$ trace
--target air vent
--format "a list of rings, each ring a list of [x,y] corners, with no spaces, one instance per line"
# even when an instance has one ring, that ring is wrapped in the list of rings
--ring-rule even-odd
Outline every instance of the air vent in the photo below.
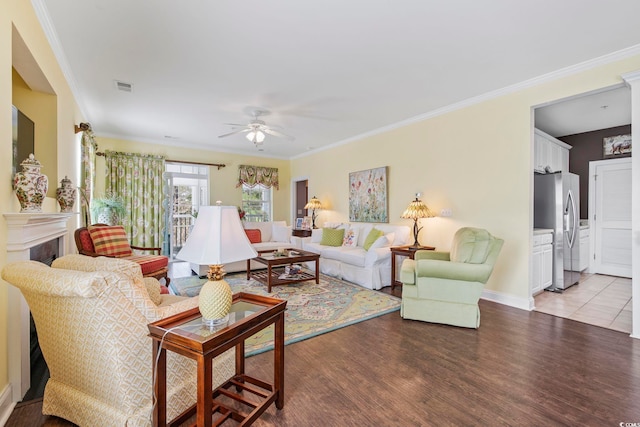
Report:
[[[132,92],[132,84],[120,81],[115,80],[115,84],[117,89],[118,90],[126,92]]]

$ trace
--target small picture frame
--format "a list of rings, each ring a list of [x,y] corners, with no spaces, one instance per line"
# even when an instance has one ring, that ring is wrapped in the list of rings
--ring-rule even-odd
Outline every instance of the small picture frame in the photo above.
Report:
[[[301,229],[306,230],[310,230],[311,228],[312,221],[310,216],[305,216],[303,219]]]
[[[302,217],[298,217],[297,219],[296,217],[295,228],[296,229],[302,229],[303,222],[303,218]]]
[[[622,135],[619,135],[608,137],[603,138],[603,158],[606,159],[617,157],[624,157],[631,156],[632,144],[632,138],[631,134],[626,134]]]

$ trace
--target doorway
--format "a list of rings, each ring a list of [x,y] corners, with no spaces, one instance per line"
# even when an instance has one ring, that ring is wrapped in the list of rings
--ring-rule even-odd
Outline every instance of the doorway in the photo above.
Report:
[[[293,202],[294,209],[293,222],[295,225],[295,218],[301,218],[307,215],[307,211],[304,207],[308,200],[308,180],[304,179],[304,180],[295,181],[294,189],[294,204]]]
[[[619,252],[614,258],[621,259],[628,258],[621,234],[626,232],[614,231],[603,239],[604,235],[597,236],[595,217],[627,217],[625,213],[597,212],[592,186],[591,164],[600,162],[611,165],[618,160],[626,161],[631,159],[612,159],[605,157],[603,138],[631,133],[631,93],[628,87],[620,85],[576,96],[533,108],[533,121],[535,127],[572,146],[569,152],[569,172],[580,175],[581,225],[587,232],[588,269],[582,271],[578,286],[574,286],[561,293],[545,292],[533,295],[535,310],[550,314],[629,333],[631,332],[632,305],[631,297],[632,281],[619,271],[596,268],[594,262],[595,240],[604,243],[611,241],[610,237],[614,235]],[[615,183],[626,180],[630,170],[630,162],[628,172],[617,172],[608,179],[607,187],[618,187]],[[619,196],[613,196],[616,201],[605,208],[616,210],[626,210]],[[630,216],[630,193],[627,199]],[[629,253],[631,244],[629,239]]]
[[[631,192],[632,172],[631,157],[624,158],[590,162],[589,185],[589,198],[591,217],[591,244],[593,257],[590,268],[590,272],[630,278],[632,275],[632,232],[631,225],[632,219]]]
[[[170,261],[173,261],[187,239],[196,219],[199,207],[203,205],[208,205],[208,182],[209,178],[208,167],[204,166],[196,166],[189,164],[167,163],[166,168],[167,187],[169,192],[168,207],[165,212],[165,246],[164,251],[169,257]]]

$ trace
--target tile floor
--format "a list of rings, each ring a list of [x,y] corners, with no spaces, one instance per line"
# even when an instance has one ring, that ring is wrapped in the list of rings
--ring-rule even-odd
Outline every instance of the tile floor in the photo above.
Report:
[[[537,311],[619,331],[631,333],[632,325],[631,290],[631,279],[595,274],[582,276],[578,285],[573,286],[561,293],[557,293],[545,291],[534,297]]]

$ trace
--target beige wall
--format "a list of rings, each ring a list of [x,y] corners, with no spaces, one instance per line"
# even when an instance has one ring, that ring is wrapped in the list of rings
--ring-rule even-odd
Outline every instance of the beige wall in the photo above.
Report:
[[[195,161],[205,163],[225,164],[225,168],[210,167],[210,203],[212,204],[219,199],[225,205],[241,206],[241,189],[236,187],[238,180],[238,166],[244,164],[278,168],[280,185],[279,190],[273,189],[273,214],[274,220],[285,220],[290,224],[290,162],[286,160],[247,156],[177,147],[129,141],[96,136],[100,152],[110,150],[115,151],[162,155],[171,160],[180,161]],[[104,193],[104,173],[100,173],[105,167],[104,157],[97,157],[97,167],[96,194]]]
[[[635,57],[513,93],[361,140],[294,160],[291,169],[291,177],[308,177],[310,194],[317,195],[330,209],[321,212],[317,222],[348,220],[348,172],[384,166],[388,167],[390,223],[412,225],[412,220],[402,220],[400,216],[417,191],[423,193],[422,200],[438,214],[443,207],[452,209],[453,217],[420,220],[424,228],[420,234],[420,243],[447,250],[455,230],[462,226],[482,227],[505,239],[505,246],[486,289],[494,299],[525,308],[530,300],[530,252],[532,221],[532,106],[573,95],[622,83],[620,74],[640,68],[640,57]]]
[[[0,156],[0,204],[3,212],[18,212],[20,208],[11,185],[12,155],[11,110],[14,94],[36,124],[36,157],[44,166],[42,172],[48,176],[51,196],[65,174],[76,183],[79,152],[73,127],[74,123],[80,123],[81,117],[77,105],[58,65],[29,1],[9,0],[0,2],[0,150],[4,155]],[[7,392],[8,383],[8,348],[7,337],[8,285],[0,280],[0,396]],[[2,216],[0,228],[0,247],[6,248],[7,236],[6,224]],[[46,198],[42,209],[47,212],[57,211],[57,204],[53,198]],[[19,74],[25,82],[14,81],[12,74],[14,69],[27,71],[28,75]],[[6,250],[0,250],[0,267],[6,263]],[[48,87],[47,91],[36,90],[29,94],[29,88]],[[43,103],[33,102],[35,98]],[[76,227],[70,224],[70,230]]]

